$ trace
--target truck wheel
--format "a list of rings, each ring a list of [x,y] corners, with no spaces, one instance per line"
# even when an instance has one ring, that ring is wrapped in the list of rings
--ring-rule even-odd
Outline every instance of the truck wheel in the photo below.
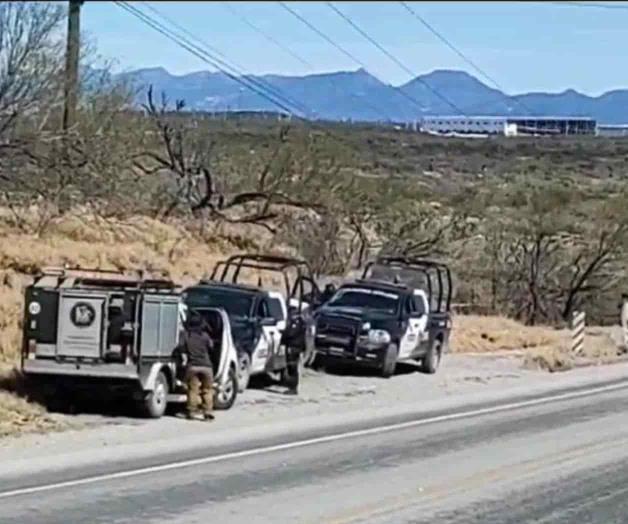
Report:
[[[230,367],[228,373],[226,382],[219,392],[216,393],[214,399],[214,408],[220,410],[229,410],[233,405],[238,393],[238,373],[234,367]]]
[[[392,343],[388,347],[386,351],[383,364],[381,369],[381,373],[382,377],[387,378],[391,377],[395,372],[397,360],[398,352],[398,348],[396,344]]]
[[[421,371],[428,374],[434,374],[437,370],[439,366],[442,355],[442,341],[437,338],[433,342],[430,348],[427,353],[423,358],[421,364]]]
[[[159,372],[155,384],[154,390],[148,393],[144,401],[144,409],[145,415],[151,418],[159,418],[163,416],[166,410],[167,404],[167,398],[169,391],[169,386],[167,378],[163,372]]]
[[[250,357],[248,353],[242,353],[238,358],[239,373],[238,374],[238,392],[241,393],[247,389],[249,383],[250,377],[250,371],[251,361]]]

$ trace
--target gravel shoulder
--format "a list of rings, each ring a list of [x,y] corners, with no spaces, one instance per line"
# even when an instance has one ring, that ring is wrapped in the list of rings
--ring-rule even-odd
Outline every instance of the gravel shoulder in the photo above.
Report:
[[[602,381],[618,379],[628,376],[628,363],[582,368],[563,373],[553,373],[522,369],[520,356],[510,353],[502,355],[448,355],[437,375],[428,376],[406,365],[391,379],[383,379],[369,374],[345,375],[307,371],[298,397],[284,395],[281,388],[249,389],[239,397],[233,410],[218,412],[216,421],[209,423],[190,421],[172,416],[151,420],[95,415],[77,415],[70,418],[81,428],[45,434],[32,434],[0,440],[0,462],[3,466],[0,477],[18,476],[106,462],[122,462],[127,458],[141,458],[176,453],[183,450],[269,437],[301,430],[407,412],[453,408],[476,402],[496,401],[517,395],[537,393]]]

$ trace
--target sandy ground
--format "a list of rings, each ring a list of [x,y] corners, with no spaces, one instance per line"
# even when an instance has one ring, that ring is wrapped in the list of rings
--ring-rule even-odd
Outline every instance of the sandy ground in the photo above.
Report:
[[[211,424],[220,427],[237,425],[260,424],[300,416],[323,416],[329,412],[350,411],[366,408],[386,408],[402,405],[413,406],[423,401],[492,389],[499,390],[534,381],[544,382],[552,379],[546,371],[524,369],[522,365],[521,353],[505,351],[503,355],[470,355],[450,354],[445,357],[439,370],[435,375],[422,374],[414,365],[399,365],[396,375],[389,379],[379,378],[375,371],[332,369],[324,371],[306,370],[302,378],[299,396],[286,395],[283,387],[253,380],[251,387],[237,397],[236,403],[230,411],[216,411],[217,421]],[[188,427],[190,423],[174,415],[164,417],[160,420],[144,420],[123,412],[115,412],[105,415],[101,414],[49,415],[60,422],[67,422],[76,429],[70,433],[82,432],[110,427],[118,431],[130,428],[153,428],[158,433],[166,435],[181,425]],[[63,436],[33,434],[0,439],[0,446],[27,445]]]

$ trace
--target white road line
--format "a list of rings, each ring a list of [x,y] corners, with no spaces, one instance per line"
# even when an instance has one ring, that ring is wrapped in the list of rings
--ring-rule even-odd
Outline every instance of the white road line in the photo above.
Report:
[[[628,382],[598,387],[580,391],[548,396],[530,400],[508,403],[490,407],[438,416],[411,421],[380,426],[367,429],[350,431],[274,445],[188,460],[173,462],[166,464],[86,477],[78,479],[0,492],[0,499],[33,494],[59,489],[79,486],[101,482],[128,478],[141,475],[178,469],[287,450],[324,443],[372,435],[442,422],[474,417],[577,398],[628,388]]]

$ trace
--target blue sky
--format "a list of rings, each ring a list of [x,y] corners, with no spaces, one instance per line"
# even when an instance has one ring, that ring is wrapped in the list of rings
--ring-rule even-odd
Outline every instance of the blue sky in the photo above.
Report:
[[[571,87],[594,96],[615,88],[628,88],[628,56],[625,45],[628,35],[628,5],[626,10],[563,6],[537,2],[410,2],[411,6],[502,85],[508,93],[544,90],[557,92]],[[302,75],[307,73],[354,69],[360,67],[312,32],[275,2],[231,2],[233,7],[306,60],[314,69],[307,67],[248,27],[220,2],[179,2],[134,2],[134,6],[146,10],[145,4],[149,4],[213,46],[249,73],[272,73]],[[203,61],[177,46],[111,2],[87,1],[82,9],[82,30],[95,40],[100,55],[115,60],[117,70],[161,66],[175,74],[211,69]],[[367,31],[414,72],[423,73],[442,68],[470,70],[464,62],[430,33],[397,2],[337,2],[336,6]],[[410,76],[357,33],[322,2],[290,2],[291,7],[327,34],[367,65],[370,72],[387,82],[399,84],[408,80]]]

